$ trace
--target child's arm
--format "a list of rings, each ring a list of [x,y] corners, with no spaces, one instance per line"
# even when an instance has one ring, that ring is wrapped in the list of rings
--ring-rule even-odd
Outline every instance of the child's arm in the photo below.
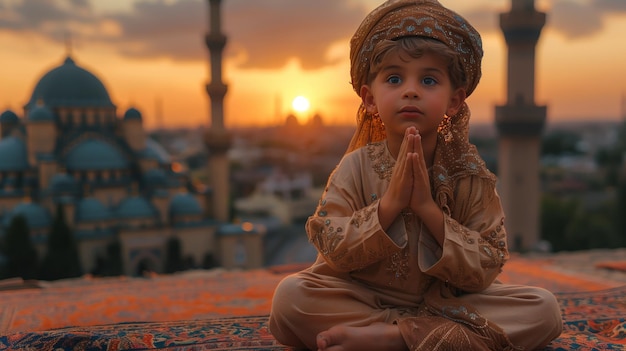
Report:
[[[365,177],[371,180],[372,176],[362,176],[374,171],[372,164],[366,152],[356,152],[345,157],[331,176],[315,214],[308,219],[306,226],[307,234],[310,241],[324,258],[328,265],[337,271],[348,272],[366,267],[401,251],[407,242],[407,231],[396,213],[396,222],[387,226],[395,229],[389,232],[382,225],[380,218],[386,215],[381,213],[382,206],[380,198],[386,187],[387,182],[382,180],[373,184],[368,181],[363,182]],[[379,145],[377,150],[383,150],[384,146]]]
[[[437,243],[433,236],[426,233],[422,234],[419,245],[420,269],[425,273],[436,277],[464,291],[481,291],[492,283],[501,271],[502,267],[509,257],[507,246],[506,231],[504,227],[504,215],[499,198],[490,180],[477,177],[468,177],[460,180],[456,188],[454,204],[450,215],[444,215],[441,224],[444,228],[445,238],[442,244]]]

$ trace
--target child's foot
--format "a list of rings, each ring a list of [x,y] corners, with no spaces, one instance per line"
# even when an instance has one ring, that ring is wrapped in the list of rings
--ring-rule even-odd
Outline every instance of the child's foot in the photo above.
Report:
[[[378,350],[396,350],[401,351],[408,350],[397,325],[382,323],[376,323],[363,327],[335,326],[318,334],[317,341],[318,351],[349,351],[353,350],[357,351]]]

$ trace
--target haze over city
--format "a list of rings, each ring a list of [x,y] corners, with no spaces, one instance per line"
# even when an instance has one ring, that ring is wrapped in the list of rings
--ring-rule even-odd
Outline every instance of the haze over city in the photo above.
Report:
[[[145,127],[193,127],[209,123],[209,100],[203,86],[210,81],[208,54],[202,35],[209,31],[207,5],[205,0],[0,0],[0,45],[4,48],[0,68],[0,110],[11,109],[20,115],[36,83],[46,71],[61,64],[69,52],[77,64],[92,72],[104,83],[119,111],[134,107],[143,112]],[[303,121],[318,112],[328,124],[353,124],[359,100],[349,84],[349,39],[365,15],[383,1],[377,0],[263,0],[224,0],[222,7],[223,19],[222,28],[228,39],[224,57],[224,80],[229,88],[225,103],[226,126],[235,126],[279,124],[291,112]],[[622,0],[537,0],[536,7],[549,15],[537,48],[537,69],[536,104],[548,106],[548,122],[595,119],[616,120],[620,118],[620,103],[626,91],[625,47],[621,38],[626,29],[626,2]],[[453,9],[465,17],[481,32],[484,46],[483,77],[478,89],[469,99],[474,123],[493,122],[494,105],[506,103],[506,47],[498,23],[498,14],[509,10],[510,0],[441,0],[442,4]],[[300,95],[300,104],[294,107],[291,102]]]

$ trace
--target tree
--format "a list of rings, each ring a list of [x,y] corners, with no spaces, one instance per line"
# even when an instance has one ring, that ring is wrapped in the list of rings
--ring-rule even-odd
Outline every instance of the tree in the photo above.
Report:
[[[567,234],[566,229],[572,218],[576,213],[580,205],[579,203],[573,200],[562,200],[554,196],[544,195],[541,206],[541,227],[542,239],[547,240],[551,245],[554,251],[559,251],[572,249],[569,242],[566,240]]]
[[[617,215],[614,212],[615,204],[611,202],[594,209],[585,209],[580,199],[561,199],[551,196],[544,196],[542,200],[542,213],[541,226],[542,238],[550,242],[554,251],[588,250],[596,248],[610,248],[621,247],[626,244],[626,240],[613,219]]]
[[[36,279],[39,261],[38,254],[30,238],[30,232],[27,221],[21,214],[12,219],[6,232],[5,241],[3,247],[4,254],[7,259],[4,268],[0,274],[0,278],[20,277],[24,279]]]
[[[180,241],[178,238],[173,236],[168,240],[167,245],[166,252],[165,273],[172,273],[183,270],[184,264],[182,257],[182,253]]]
[[[43,262],[40,275],[43,280],[52,280],[77,277],[82,276],[82,270],[76,241],[71,230],[66,222],[63,207],[58,205],[55,218],[52,224],[48,238],[47,249]]]
[[[123,274],[123,263],[121,251],[121,244],[118,239],[109,243],[106,247],[106,252],[103,254],[98,254],[96,258],[96,264],[94,268],[91,273],[96,276],[118,276]]]
[[[106,261],[104,276],[118,276],[123,274],[123,268],[122,249],[121,244],[118,239],[108,244],[106,250]]]
[[[542,141],[541,155],[552,155],[556,156],[565,155],[578,155],[582,153],[579,147],[581,137],[575,133],[564,131],[555,131],[545,136]]]

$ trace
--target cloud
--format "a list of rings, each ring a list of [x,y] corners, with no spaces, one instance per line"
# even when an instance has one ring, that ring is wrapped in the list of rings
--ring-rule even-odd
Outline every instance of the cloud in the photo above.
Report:
[[[551,0],[548,14],[546,26],[550,28],[570,39],[575,39],[592,36],[602,31],[607,16],[619,14],[626,14],[626,0]],[[498,19],[498,13],[509,11],[510,5],[505,8],[497,7],[493,4],[485,2],[478,3],[468,11],[463,14],[468,20],[475,27],[483,34],[494,31],[500,31]]]
[[[502,9],[494,6],[484,5],[480,7],[474,8],[471,10],[463,13],[462,15],[466,20],[482,34],[489,32],[495,31],[499,31],[499,13],[504,11]]]
[[[325,56],[331,44],[341,40],[348,41],[367,12],[365,8],[353,4],[354,2],[334,0],[299,1],[289,0],[266,0],[262,1],[232,0],[225,3],[225,27],[238,49],[246,51],[248,60],[243,67],[272,68],[282,66],[290,57],[298,57],[304,69],[316,68],[328,63]]]
[[[110,45],[123,55],[136,58],[166,58],[177,61],[186,60],[206,60],[208,55],[203,36],[209,31],[209,12],[206,0],[135,0],[130,12],[95,14],[88,0],[23,0],[6,6],[0,18],[0,30],[34,33],[61,44],[69,33],[75,43],[98,43]],[[367,11],[350,0],[327,0],[305,1],[283,0],[229,0],[222,3],[222,29],[229,38],[226,54],[246,58],[240,61],[241,67],[268,69],[282,67],[290,58],[297,57],[305,69],[314,69],[329,63],[326,54],[331,45],[340,40],[348,39]]]
[[[548,16],[548,25],[557,31],[569,38],[575,38],[592,35],[602,30],[603,24],[603,11],[599,8],[590,3],[584,3],[574,2],[570,0],[555,0]]]
[[[44,35],[48,35],[60,26],[72,21],[81,22],[86,22],[92,19],[85,15],[85,10],[89,10],[88,4],[84,1],[78,0],[57,1],[53,0],[21,0],[23,1],[13,3],[13,5],[7,4],[2,5],[2,12],[0,15],[0,30],[8,30],[28,32],[29,31],[42,33]]]
[[[574,39],[594,35],[602,30],[606,16],[614,14],[622,14],[626,13],[626,1],[622,0],[588,0],[584,2],[577,2],[570,0],[554,0],[552,8],[548,16],[548,24],[556,30],[568,38]]]
[[[67,35],[77,44],[110,45],[122,55],[139,59],[165,58],[176,61],[207,61],[208,51],[204,43],[204,36],[209,30],[209,11],[206,0],[134,0],[129,11],[96,13],[92,4],[97,0],[17,0],[10,2],[0,2],[0,31],[35,34],[49,39],[62,45]],[[236,62],[243,68],[269,69],[283,67],[291,58],[297,58],[304,69],[315,69],[331,63],[328,53],[333,44],[340,42],[346,43],[367,12],[367,6],[361,0],[228,0],[222,2],[222,28],[228,39],[225,55],[237,58]],[[571,39],[591,35],[602,30],[604,17],[609,14],[626,13],[626,0],[553,0],[547,24]],[[481,33],[499,30],[497,16],[501,11],[488,2],[476,3],[478,7],[471,8],[463,14]]]
[[[600,8],[602,11],[609,12],[613,11],[620,12],[626,12],[626,1],[622,0],[593,0],[592,2],[592,6]]]
[[[167,58],[177,61],[206,59],[206,50],[203,45],[203,30],[206,26],[208,9],[205,2],[197,0],[180,0],[172,2],[139,0],[134,2],[131,13],[123,13],[109,14],[100,19],[111,25],[115,25],[119,29],[112,34],[108,33],[99,33],[96,37],[97,41],[105,42],[116,46],[120,53],[126,56],[137,58]]]
[[[329,63],[326,58],[326,53],[331,45],[336,41],[349,38],[365,13],[364,9],[352,6],[347,1],[331,0],[304,1],[284,0],[267,0],[261,1],[239,0],[230,0],[222,3],[222,32],[228,36],[227,54],[246,58],[240,61],[241,68],[256,68],[267,69],[283,67],[290,58],[297,57],[305,69],[315,69]],[[112,15],[107,18],[120,26],[121,32],[118,36],[100,39],[123,44],[120,50],[124,55],[139,57],[168,57],[175,60],[207,60],[207,49],[204,44],[203,37],[209,30],[209,12],[206,2],[195,0],[179,0],[171,3],[157,2],[149,2],[144,0],[135,2],[132,13]]]

